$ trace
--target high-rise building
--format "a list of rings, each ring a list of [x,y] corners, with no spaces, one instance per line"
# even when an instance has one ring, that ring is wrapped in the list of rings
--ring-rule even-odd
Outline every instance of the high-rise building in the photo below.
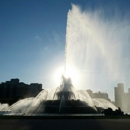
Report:
[[[35,97],[42,89],[42,84],[35,83],[31,83],[29,86],[29,96],[31,97]]]
[[[11,104],[16,101],[20,99],[26,98],[29,97],[35,97],[42,89],[42,84],[34,83],[29,85],[22,82],[19,82],[19,79],[12,79],[9,81],[7,81],[0,84],[0,102],[4,103],[8,103]]]
[[[129,88],[127,93],[124,92],[124,84],[122,83],[118,83],[117,87],[113,88],[115,89],[115,104],[116,106],[121,108],[124,112],[130,112],[130,100],[129,102],[130,96],[130,88]]]
[[[113,88],[115,89],[115,102],[116,106],[121,108],[122,110],[123,106],[123,102],[124,92],[124,84],[122,83],[118,83],[117,87]]]

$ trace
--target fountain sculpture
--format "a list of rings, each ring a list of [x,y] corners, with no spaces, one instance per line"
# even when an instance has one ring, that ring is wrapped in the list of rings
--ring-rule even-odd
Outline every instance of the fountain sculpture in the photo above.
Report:
[[[35,98],[29,98],[21,100],[17,102],[8,108],[8,110],[10,110],[15,113],[21,113],[26,115],[30,114],[34,114],[53,113],[80,113],[87,114],[92,113],[90,114],[100,113],[105,109],[106,109],[109,107],[113,109],[113,110],[117,109],[113,104],[108,101],[104,99],[92,99],[89,95],[85,90],[76,90],[72,84],[70,78],[65,78],[63,75],[62,78],[62,82],[60,86],[51,90],[49,94],[46,90],[41,91]]]

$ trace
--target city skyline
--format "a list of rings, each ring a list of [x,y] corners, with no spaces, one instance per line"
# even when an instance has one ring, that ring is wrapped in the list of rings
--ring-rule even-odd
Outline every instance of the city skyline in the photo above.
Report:
[[[66,36],[66,26],[67,16],[68,10],[72,8],[71,3],[75,4],[81,7],[81,10],[88,10],[91,12],[102,9],[105,15],[106,21],[113,18],[114,16],[113,12],[118,15],[119,19],[125,20],[126,23],[129,22],[128,16],[130,15],[130,10],[129,8],[130,2],[118,1],[119,0],[111,1],[113,0],[107,1],[99,0],[98,2],[95,0],[91,1],[81,0],[83,1],[77,0],[70,0],[66,1],[64,0],[60,1],[56,0],[56,1],[51,0],[49,1],[43,0],[39,0],[38,2],[34,0],[30,1],[15,1],[17,0],[9,1],[1,1],[1,12],[0,14],[2,18],[0,24],[1,29],[1,33],[0,40],[1,38],[0,51],[0,61],[1,59],[0,68],[0,82],[5,81],[12,78],[19,78],[23,81],[29,84],[29,83],[34,82],[38,82],[43,84],[43,88],[50,89],[58,85],[57,81],[61,81],[59,76],[56,81],[54,74],[58,68],[64,65],[64,59]],[[113,93],[114,93],[112,88],[119,82],[124,82],[126,89],[130,87],[129,78],[129,62],[130,58],[129,49],[129,43],[127,46],[126,43],[123,47],[125,51],[121,53],[123,53],[123,57],[126,63],[124,67],[128,73],[124,73],[127,79],[121,81],[117,81],[111,82],[110,81],[106,82],[106,77],[103,74],[95,87],[95,91],[100,90],[107,91],[113,100]],[[91,72],[98,76],[99,69]],[[79,88],[84,89],[91,88],[91,86],[84,87],[80,86]],[[129,39],[122,39],[124,43],[129,41]],[[127,30],[129,32],[130,26],[128,23]],[[93,85],[92,87],[93,91],[94,89]]]
[[[0,85],[4,85],[5,83],[5,86],[0,86],[1,91],[0,92],[2,93],[8,93],[8,96],[5,96],[5,94],[0,95],[0,96],[4,96],[5,98],[9,96],[14,96],[18,95],[22,93],[24,96],[24,92],[23,92],[22,91],[22,90],[17,93],[15,92],[15,95],[10,94],[9,95],[10,92],[11,94],[12,92],[12,90],[10,88],[11,84],[12,85],[20,84],[22,86],[18,86],[19,90],[20,89],[22,88],[19,88],[20,87],[23,87],[23,90],[26,91],[24,90],[26,85],[26,87],[27,87],[31,86],[30,87],[29,89],[31,90],[32,88],[33,92],[34,93],[36,93],[32,96],[35,97],[37,95],[38,95],[39,92],[43,90],[45,90],[42,86],[42,84],[40,83],[34,83],[34,82],[29,84],[25,83],[26,82],[19,80],[21,79],[15,78],[15,79],[11,79],[6,81],[0,82]],[[90,96],[90,97],[95,98],[93,97],[97,98],[95,97],[99,98],[103,98],[107,100],[109,100],[113,102],[114,101],[115,103],[115,95],[114,96],[114,100],[110,99],[109,94],[110,93],[104,92],[101,90],[95,91],[90,88],[87,88],[86,90]],[[117,87],[113,87],[113,91],[115,88],[118,88],[118,86],[121,86],[123,90],[122,89],[122,93],[126,93],[124,91],[125,87],[124,89],[124,84],[122,83],[117,83]],[[34,88],[37,89],[37,86],[38,88],[40,84],[40,89],[38,90],[40,90],[38,93],[35,89],[35,91],[33,90]],[[9,86],[9,90],[7,91],[10,91],[9,93],[8,92],[5,91],[3,87],[8,88]],[[128,88],[128,91],[130,91],[130,88]],[[26,92],[25,92],[25,96],[27,96]],[[13,89],[15,88],[11,88]],[[15,91],[17,90],[13,90]],[[115,94],[115,92],[113,93]]]
[[[40,97],[44,98],[44,96],[46,97],[46,101],[48,99],[45,95],[47,95],[47,93],[48,93],[52,94],[54,91],[55,90],[55,96],[59,87],[62,89],[62,85],[56,88],[56,90],[54,89],[53,89],[49,92],[43,88],[42,90],[42,84],[36,83],[31,83],[30,85],[20,81],[21,80],[17,78],[15,79],[11,79],[8,81],[0,83],[0,104],[2,103],[6,108],[7,104],[10,105],[16,104],[16,102],[20,102],[23,100],[28,100],[33,98],[37,98],[36,99],[40,96]],[[123,83],[119,83],[116,85],[118,86],[113,88],[114,92],[114,100],[111,100],[108,93],[107,92],[103,92],[100,90],[97,91],[99,92],[95,92],[91,89],[84,90],[76,90],[75,88],[75,95],[76,91],[78,92],[83,92],[83,91],[87,94],[84,95],[90,100],[90,99],[94,101],[97,100],[101,101],[105,99],[107,103],[107,101],[113,104],[118,108],[118,107],[123,111],[127,113],[129,113],[130,111],[130,105],[129,101],[130,95],[130,88],[128,88],[127,92],[124,92],[124,88],[125,88]],[[44,95],[41,94],[44,93],[46,94]],[[65,92],[67,92],[66,89]],[[57,101],[59,99],[58,97]],[[78,100],[80,100],[79,98]]]
[[[21,80],[17,79],[12,79],[9,81],[4,82],[0,84],[0,110],[6,110],[10,112],[18,113],[23,115],[30,114],[56,113],[60,114],[64,113],[81,113],[79,114],[88,113],[94,114],[101,113],[105,109],[109,108],[110,107],[112,111],[118,112],[117,108],[110,100],[107,93],[94,93],[91,91],[87,92],[86,90],[76,90],[74,86],[73,86],[70,78],[67,78],[63,76],[63,80],[61,85],[56,88],[54,88],[49,92],[46,90],[42,89],[42,85],[37,83],[32,83],[29,85],[22,82],[18,82]]]

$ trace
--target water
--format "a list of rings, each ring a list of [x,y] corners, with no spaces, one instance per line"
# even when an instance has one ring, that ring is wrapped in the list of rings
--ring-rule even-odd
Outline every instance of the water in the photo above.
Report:
[[[63,94],[60,101],[59,112],[60,114],[63,106],[64,108],[66,104],[65,103],[65,98]]]
[[[62,82],[58,87],[54,88],[49,92],[45,90],[41,91],[35,98],[29,98],[23,99],[19,101],[8,107],[8,111],[11,111],[16,114],[27,115],[44,114],[48,113],[53,114],[59,114],[57,113],[64,114],[70,114],[74,113],[83,114],[94,114],[101,113],[102,109],[106,109],[109,107],[113,109],[113,110],[117,109],[113,104],[108,101],[104,99],[92,99],[89,95],[85,90],[78,90],[76,89],[77,85],[79,88],[83,86],[83,82],[81,79],[80,84],[76,82],[78,80],[75,73],[72,75],[71,71],[73,67],[73,72],[77,71],[77,74],[83,78],[80,74],[80,72],[84,71],[87,75],[89,70],[93,71],[96,67],[96,63],[94,62],[95,58],[100,61],[98,57],[100,54],[100,57],[106,56],[105,58],[110,60],[111,62],[112,58],[105,54],[109,51],[106,50],[107,47],[101,44],[104,42],[102,38],[101,40],[97,31],[99,30],[98,26],[94,25],[100,23],[94,23],[94,20],[93,20],[91,15],[87,15],[86,13],[82,13],[79,9],[79,8],[74,5],[73,5],[71,10],[69,10],[67,20],[66,42],[65,57],[65,76],[67,77],[62,76]],[[109,66],[107,66],[108,74],[109,75],[112,70]],[[88,83],[90,79],[86,79],[86,86],[90,88],[90,87],[92,87],[87,84]],[[117,74],[113,74],[113,78],[117,78],[116,77]],[[91,55],[90,51],[95,52],[95,54]],[[1,110],[3,110],[3,106],[1,104],[0,109]],[[69,72],[71,76],[71,78],[68,78],[68,77]],[[97,67],[100,69],[102,65]],[[93,47],[93,50],[89,49]],[[117,68],[116,72],[119,69]]]
[[[8,110],[9,106],[8,104],[1,104],[0,102],[0,111],[4,110]]]
[[[129,34],[130,28],[129,19],[124,16],[120,16],[117,11],[113,16],[109,17],[105,15],[105,11],[100,9],[95,11],[91,10],[85,11],[81,10],[78,6],[74,5],[72,5],[72,9],[68,12],[67,20],[66,47],[66,70],[69,71],[72,66],[74,70],[76,72],[75,74],[79,75],[77,79],[76,79],[72,77],[72,80],[75,87],[79,89],[79,88],[86,89],[86,88],[98,91],[100,90],[105,91],[107,90],[110,94],[110,96],[114,95],[111,91],[116,84],[122,82],[127,85],[129,86],[130,85],[129,78],[129,60],[130,54],[128,50],[130,46],[129,41],[130,41]]]
[[[13,112],[13,114],[28,115],[43,114],[47,113],[54,114],[59,114],[57,113],[64,114],[75,114],[73,113],[82,114],[96,114],[101,113],[102,110],[107,108],[110,107],[114,110],[117,109],[113,104],[108,101],[104,99],[92,99],[89,95],[85,90],[76,90],[70,81],[71,80],[64,77],[63,76],[63,81],[59,87],[55,88],[52,89],[49,93],[45,90],[41,91],[35,98],[29,98],[23,99],[15,103],[9,107],[8,108],[7,110]]]

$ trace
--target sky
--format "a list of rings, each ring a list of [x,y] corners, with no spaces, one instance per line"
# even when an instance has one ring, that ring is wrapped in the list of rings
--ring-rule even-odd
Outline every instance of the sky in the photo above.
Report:
[[[56,75],[57,72],[61,66],[64,66],[65,58],[66,31],[67,21],[67,15],[69,10],[72,9],[72,3],[79,7],[82,12],[89,12],[90,16],[98,16],[95,12],[102,10],[103,19],[101,22],[98,17],[100,24],[102,23],[104,28],[110,27],[110,22],[115,22],[112,27],[117,24],[121,24],[125,31],[118,30],[118,26],[116,32],[120,31],[119,35],[124,34],[122,39],[124,43],[126,42],[123,47],[125,48],[122,53],[126,60],[122,62],[128,62],[122,67],[126,67],[128,72],[126,75],[127,81],[121,80],[125,82],[125,87],[126,89],[130,87],[129,78],[129,67],[130,63],[129,44],[129,27],[130,19],[129,21],[130,11],[130,0],[68,0],[0,0],[0,82],[4,82],[13,78],[19,78],[21,82],[24,82],[28,84],[33,83],[43,83],[43,89],[50,89],[58,85],[60,81],[60,77]],[[114,87],[118,84],[117,80],[109,84],[110,86],[103,87],[105,84],[101,85],[103,79],[100,78],[95,90],[89,86],[83,87],[85,89],[91,89],[94,91],[107,91],[110,95],[113,99]],[[97,28],[99,32],[100,34],[100,28]],[[109,48],[109,53],[111,50],[110,45]],[[105,25],[104,23],[109,23]]]

